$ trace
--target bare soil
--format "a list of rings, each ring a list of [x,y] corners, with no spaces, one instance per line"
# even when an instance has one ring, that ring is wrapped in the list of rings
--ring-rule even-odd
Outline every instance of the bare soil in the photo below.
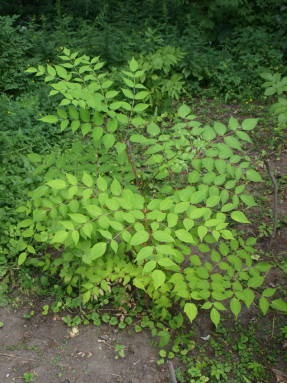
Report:
[[[98,327],[90,325],[73,328],[67,327],[60,318],[37,314],[29,319],[24,319],[23,315],[28,312],[25,308],[15,311],[8,308],[0,308],[0,320],[5,324],[0,330],[0,383],[25,382],[23,377],[25,373],[32,373],[34,378],[33,383],[140,383],[158,383],[169,382],[167,367],[161,367],[156,366],[157,351],[151,344],[150,336],[146,333],[135,334],[128,330],[119,331],[109,326]],[[116,355],[115,346],[120,344],[125,346],[125,354],[124,358],[115,359]]]

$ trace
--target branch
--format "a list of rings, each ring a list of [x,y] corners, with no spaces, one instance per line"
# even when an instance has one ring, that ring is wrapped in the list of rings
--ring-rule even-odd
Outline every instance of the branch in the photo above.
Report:
[[[271,169],[270,166],[269,162],[266,160],[264,162],[269,176],[272,182],[273,186],[273,206],[272,210],[273,214],[273,225],[272,236],[273,240],[276,236],[276,234],[278,223],[278,185],[275,177],[274,174]]]
[[[175,371],[173,365],[171,361],[168,361],[168,365],[170,376],[170,382],[173,383],[177,383],[177,381]]]

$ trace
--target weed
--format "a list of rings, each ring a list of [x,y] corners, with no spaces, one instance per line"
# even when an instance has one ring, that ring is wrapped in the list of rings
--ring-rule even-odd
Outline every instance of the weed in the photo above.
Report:
[[[121,344],[116,344],[114,347],[115,359],[121,359],[125,357],[126,356],[126,352],[127,350],[126,346],[125,346]]]
[[[24,383],[32,383],[34,380],[35,376],[34,374],[30,372],[27,372],[23,374],[23,379]]]

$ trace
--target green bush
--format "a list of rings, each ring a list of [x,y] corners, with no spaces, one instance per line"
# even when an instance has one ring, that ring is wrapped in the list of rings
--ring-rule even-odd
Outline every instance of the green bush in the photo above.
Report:
[[[49,180],[31,192],[29,202],[17,210],[26,216],[18,225],[19,237],[17,244],[19,266],[36,267],[46,274],[61,279],[67,295],[85,303],[100,300],[103,295],[112,294],[116,286],[125,286],[128,292],[137,289],[144,292],[153,301],[153,311],[158,318],[174,323],[175,318],[171,310],[176,306],[180,308],[176,316],[177,328],[182,326],[184,312],[191,322],[196,318],[199,308],[210,311],[211,321],[218,326],[221,311],[230,310],[237,318],[244,303],[248,308],[255,300],[256,293],[264,281],[264,273],[270,269],[270,264],[253,261],[255,238],[242,239],[235,225],[249,222],[242,209],[257,205],[245,186],[250,182],[261,182],[261,176],[252,167],[252,160],[244,152],[245,144],[251,142],[248,132],[255,127],[257,119],[246,119],[241,124],[232,117],[227,126],[219,122],[203,126],[191,115],[189,106],[181,105],[174,114],[157,116],[150,113],[149,90],[140,79],[149,77],[134,58],[129,63],[129,68],[121,72],[122,85],[114,89],[109,73],[103,70],[104,63],[97,57],[80,56],[65,49],[60,57],[62,64],[32,67],[27,72],[43,75],[52,88],[50,94],[59,98],[58,112],[41,118],[43,122],[59,125],[61,130],[80,131],[84,137],[77,153],[80,162],[88,144],[94,147],[92,160],[94,166],[90,171],[59,173],[57,167],[50,171]],[[275,288],[266,288],[259,299],[259,307],[264,314],[268,311]],[[275,307],[286,311],[286,304],[280,299],[271,302]]]
[[[287,90],[287,76],[283,77],[280,73],[264,73],[260,76],[266,81],[262,84],[265,89],[265,96],[277,96],[277,102],[273,103],[270,109],[271,113],[277,117],[277,127],[273,130],[283,136],[286,132],[287,118],[287,100],[286,96]]]
[[[24,70],[28,63],[24,58],[31,45],[24,37],[20,26],[16,27],[14,25],[18,17],[14,16],[12,17],[0,17],[0,92],[16,93],[26,88],[27,84],[27,76],[23,75]]]

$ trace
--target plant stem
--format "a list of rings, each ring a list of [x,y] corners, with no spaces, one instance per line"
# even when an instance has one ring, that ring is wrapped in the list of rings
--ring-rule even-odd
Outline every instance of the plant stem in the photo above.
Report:
[[[133,157],[132,148],[131,149],[131,144],[127,139],[126,144],[126,151],[128,158],[128,160],[131,166],[133,174],[134,174],[136,184],[138,184],[138,176],[137,171]]]
[[[168,361],[168,365],[170,376],[170,382],[173,383],[177,383],[177,381],[175,371],[173,365],[171,361]]]
[[[271,169],[270,166],[269,162],[266,160],[264,160],[269,177],[270,176],[273,186],[273,215],[273,223],[272,238],[273,240],[276,236],[276,234],[278,223],[278,185],[275,177],[274,174]]]

